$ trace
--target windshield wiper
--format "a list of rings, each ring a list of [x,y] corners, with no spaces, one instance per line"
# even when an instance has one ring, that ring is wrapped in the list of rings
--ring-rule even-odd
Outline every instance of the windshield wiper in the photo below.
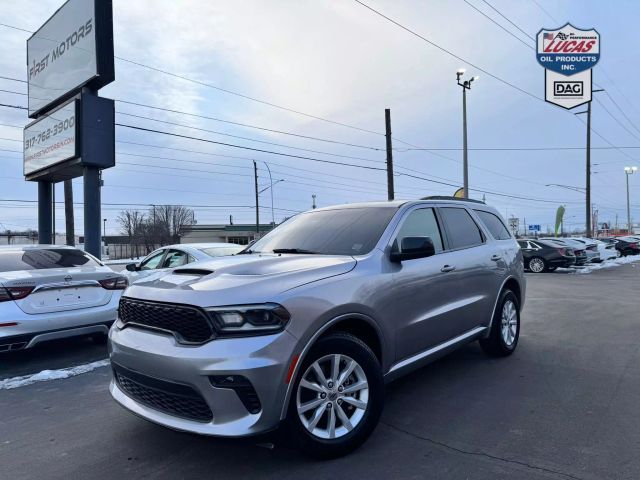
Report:
[[[303,249],[293,248],[279,248],[273,250],[273,253],[280,254],[318,254],[318,252]]]

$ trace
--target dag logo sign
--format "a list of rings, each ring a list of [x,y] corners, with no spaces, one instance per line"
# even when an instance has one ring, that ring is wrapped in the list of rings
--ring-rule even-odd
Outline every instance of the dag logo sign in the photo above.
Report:
[[[600,59],[600,34],[594,29],[582,30],[568,23],[558,29],[542,29],[538,32],[536,54],[537,60],[545,69],[545,97],[546,101],[567,109],[573,108],[591,101],[592,97],[592,69]]]

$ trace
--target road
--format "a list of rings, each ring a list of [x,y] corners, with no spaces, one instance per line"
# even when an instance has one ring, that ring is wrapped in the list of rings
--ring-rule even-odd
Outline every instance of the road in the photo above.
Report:
[[[0,391],[0,464],[3,478],[19,479],[124,478],[172,479],[181,478],[224,478],[323,479],[327,478],[576,479],[640,479],[640,321],[637,292],[640,279],[640,263],[583,275],[545,274],[528,276],[528,292],[518,352],[507,360],[486,358],[475,343],[388,386],[383,420],[369,441],[351,456],[332,461],[316,462],[301,455],[276,436],[244,441],[219,440],[174,432],[141,420],[116,405],[108,395],[109,369],[104,367],[79,376]],[[0,358],[2,376],[9,377],[41,369],[75,365],[107,356],[105,350],[81,339],[57,344],[65,352],[56,360],[54,345],[27,353]],[[273,449],[255,443],[275,441]]]

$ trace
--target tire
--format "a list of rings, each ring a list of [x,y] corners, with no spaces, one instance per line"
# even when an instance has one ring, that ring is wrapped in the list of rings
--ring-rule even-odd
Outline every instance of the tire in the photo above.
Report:
[[[355,336],[344,333],[334,333],[318,340],[305,357],[294,383],[286,422],[291,441],[304,452],[312,457],[324,459],[335,458],[348,454],[364,443],[376,427],[384,404],[384,385],[381,367],[375,355],[367,345]],[[338,359],[338,375],[332,374],[334,359]],[[318,366],[325,377],[325,386],[316,373]],[[340,386],[338,381],[347,371],[351,371]],[[351,429],[341,419],[346,418]],[[334,423],[332,439],[331,419]],[[306,411],[301,411],[301,407],[308,407]],[[307,386],[301,385],[303,378]],[[365,380],[367,387],[362,387]],[[345,393],[350,388],[355,390]],[[344,390],[339,389],[346,386]]]
[[[511,355],[516,349],[518,342],[520,330],[520,311],[518,299],[512,291],[507,289],[502,292],[500,296],[491,326],[491,330],[487,338],[480,339],[480,344],[484,352],[490,356],[499,357],[503,357]],[[511,323],[505,325],[503,316],[503,312],[506,316],[506,320]],[[505,328],[509,328],[509,332],[506,332]],[[507,306],[511,304],[512,310]]]
[[[543,258],[539,257],[534,257],[529,260],[528,265],[528,269],[533,273],[540,273],[544,272],[547,268],[547,266],[546,262]]]

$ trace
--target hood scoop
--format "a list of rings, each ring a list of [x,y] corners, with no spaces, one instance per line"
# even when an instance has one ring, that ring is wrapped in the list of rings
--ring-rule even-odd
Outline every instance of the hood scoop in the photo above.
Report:
[[[175,269],[172,273],[175,275],[182,275],[201,276],[205,276],[214,273],[213,270],[194,268],[184,268],[180,269]]]

